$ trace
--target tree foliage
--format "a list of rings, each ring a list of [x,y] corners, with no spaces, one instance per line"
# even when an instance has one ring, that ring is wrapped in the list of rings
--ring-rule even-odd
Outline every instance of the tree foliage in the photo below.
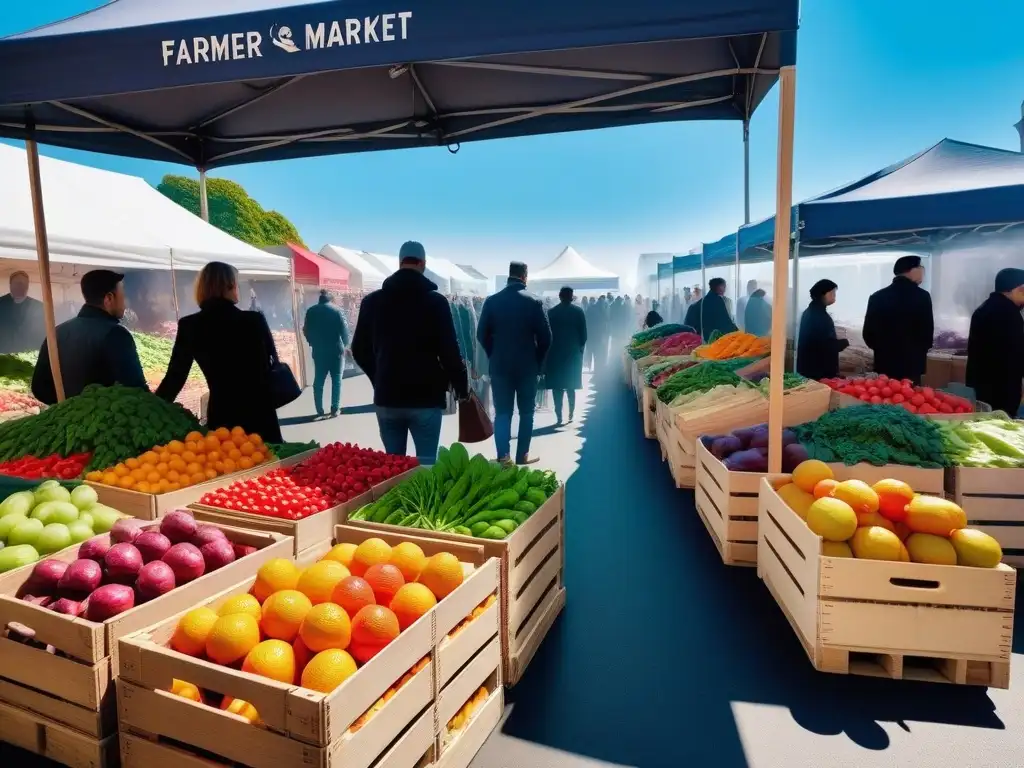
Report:
[[[282,245],[289,242],[304,245],[293,223],[279,212],[266,210],[237,183],[226,179],[207,178],[207,191],[210,224],[243,241],[257,247]],[[196,215],[200,215],[199,185],[198,180],[171,174],[164,176],[157,188],[164,195]]]

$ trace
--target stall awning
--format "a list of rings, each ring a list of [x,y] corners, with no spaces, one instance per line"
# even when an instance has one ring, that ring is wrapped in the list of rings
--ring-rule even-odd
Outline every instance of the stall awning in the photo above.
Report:
[[[292,254],[295,266],[295,281],[304,285],[315,285],[321,288],[340,290],[347,290],[349,286],[349,272],[345,267],[330,261],[296,244],[289,243],[288,247]]]

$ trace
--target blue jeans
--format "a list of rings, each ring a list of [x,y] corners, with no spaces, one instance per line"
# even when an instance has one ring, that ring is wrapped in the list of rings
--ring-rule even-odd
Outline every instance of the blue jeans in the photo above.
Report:
[[[342,360],[340,356],[336,359],[326,360],[314,360],[313,394],[316,411],[319,415],[324,415],[323,400],[324,388],[328,374],[331,379],[331,413],[337,412],[340,407],[342,376]]]
[[[401,408],[377,406],[376,410],[380,435],[387,454],[403,456],[407,454],[408,435],[412,435],[418,460],[423,465],[433,465],[436,461],[442,423],[443,408]]]
[[[494,435],[498,459],[510,458],[511,424],[513,413],[517,405],[519,413],[519,425],[516,456],[517,463],[522,461],[528,456],[532,435],[538,383],[537,376],[502,376],[492,374],[491,378],[493,402],[495,410]]]

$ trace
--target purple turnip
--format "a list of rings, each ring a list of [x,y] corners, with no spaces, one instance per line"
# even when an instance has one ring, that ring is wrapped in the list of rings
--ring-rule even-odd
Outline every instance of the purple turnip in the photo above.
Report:
[[[102,563],[108,550],[110,549],[111,543],[107,537],[101,536],[90,539],[82,543],[78,551],[78,559],[87,559]]]
[[[200,548],[205,544],[217,540],[227,540],[226,534],[221,529],[209,524],[199,524],[189,542]]]
[[[133,544],[123,542],[114,545],[108,551],[104,559],[104,563],[107,576],[110,581],[125,584],[129,584],[134,582],[143,564],[143,559],[141,553]]]
[[[58,586],[61,596],[82,600],[89,596],[101,584],[103,573],[102,567],[96,561],[80,559],[72,563],[63,574]]]
[[[235,553],[232,544],[226,539],[218,539],[205,544],[199,549],[204,561],[206,572],[214,571],[228,564],[232,563],[235,559]]]
[[[100,622],[107,620],[134,607],[135,603],[135,593],[132,587],[122,584],[107,584],[94,591],[87,601],[86,618],[91,621]]]
[[[115,523],[110,531],[110,536],[111,540],[114,544],[121,543],[132,543],[143,531],[143,522],[132,518],[122,518]]]
[[[182,585],[202,576],[206,568],[203,556],[199,549],[190,543],[179,543],[172,546],[161,560],[171,567],[174,573],[176,584]]]
[[[73,617],[79,617],[84,611],[84,604],[80,602],[66,598],[61,598],[50,605],[49,609],[57,613]]]
[[[48,595],[52,596],[56,594],[60,580],[68,569],[69,565],[67,562],[53,559],[47,559],[37,563],[21,588],[22,592],[38,595]]]
[[[154,530],[144,532],[131,543],[139,550],[145,564],[160,560],[172,546],[172,542],[164,535],[158,531]]]
[[[144,565],[139,573],[136,585],[136,590],[141,602],[153,599],[169,592],[175,588],[176,584],[174,573],[170,565],[161,561],[153,561]]]
[[[160,521],[160,532],[164,535],[174,544],[189,542],[197,531],[197,525],[193,515],[183,510],[176,510],[168,513]]]

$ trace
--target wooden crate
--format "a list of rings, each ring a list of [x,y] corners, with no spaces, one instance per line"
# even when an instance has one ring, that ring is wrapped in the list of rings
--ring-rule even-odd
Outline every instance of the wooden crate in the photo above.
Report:
[[[177,612],[241,579],[254,574],[262,564],[273,557],[286,556],[292,551],[292,541],[276,535],[254,532],[218,525],[232,541],[257,547],[257,552],[102,623],[60,615],[20,600],[15,596],[34,566],[30,565],[7,573],[0,577],[0,628],[14,621],[33,629],[37,640],[55,647],[61,656],[0,636],[0,704],[16,708],[35,720],[43,732],[65,729],[87,740],[74,743],[92,745],[84,751],[90,755],[107,755],[107,741],[116,729],[113,682],[117,674],[117,639]],[[78,546],[51,557],[70,562],[77,558]]]
[[[501,661],[500,644],[496,636],[491,641],[484,645],[447,685],[439,690],[437,701],[437,718],[439,725],[439,739],[435,754],[440,757],[433,763],[440,768],[467,768],[489,735],[499,723],[504,707],[504,690],[501,678]],[[463,706],[481,688],[485,688],[489,694],[482,704],[476,708],[469,722],[456,731],[448,731],[448,724]]]
[[[642,390],[642,404],[643,426],[644,436],[649,439],[656,439],[657,436],[655,431],[656,407],[659,402],[656,396],[656,390],[645,385]]]
[[[87,482],[97,493],[99,502],[131,516],[145,520],[155,520],[172,510],[186,507],[200,499],[206,493],[226,487],[234,482],[262,475],[274,469],[294,465],[311,456],[316,451],[309,451],[278,461],[269,461],[248,470],[221,476],[209,481],[175,491],[161,494],[142,493],[134,490],[124,489],[93,482]]]
[[[822,556],[822,540],[779,498],[766,477],[760,487],[758,533],[758,573],[783,611],[818,671],[1000,687],[1009,687],[1016,571],[1003,563],[992,569],[828,557]]]
[[[179,654],[166,647],[180,615],[121,640],[118,714],[122,737],[122,762],[126,768],[148,766],[173,759],[195,765],[242,763],[258,768],[292,765],[355,768],[408,768],[428,762],[440,752],[437,709],[438,671],[463,659],[473,659],[490,648],[494,669],[500,664],[498,641],[499,615],[495,604],[452,638],[446,634],[498,589],[498,560],[484,558],[482,548],[422,537],[394,536],[391,542],[415,540],[427,552],[448,551],[479,563],[463,562],[468,575],[463,584],[329,695],[291,685],[286,685]],[[166,691],[174,678],[188,680],[206,690],[243,699],[254,705],[266,727],[261,729],[217,709],[174,696]],[[374,707],[404,674],[425,657],[430,662],[381,706],[372,717],[354,731],[350,728]],[[361,542],[372,533],[349,526],[336,526],[334,541]],[[204,603],[213,607],[252,586],[253,579],[244,580]],[[451,684],[455,685],[477,663],[473,660],[460,671]]]
[[[564,485],[527,520],[505,539],[495,541],[448,533],[429,532],[430,537],[448,541],[481,545],[486,556],[500,559],[501,586],[499,590],[502,630],[503,681],[510,686],[518,682],[565,603],[564,574],[565,540],[565,489]],[[399,526],[351,520],[349,525],[370,530],[404,534],[410,530]]]
[[[948,491],[951,499],[965,511],[970,527],[979,529],[996,538],[1003,550],[1003,562],[1018,567],[1024,567],[1024,469],[1004,468],[954,467],[948,474]]]
[[[787,481],[788,475],[771,476],[766,473],[729,471],[699,440],[697,446],[697,484],[695,494],[696,508],[725,564],[753,566],[757,564],[758,500],[762,478],[769,477],[774,486],[778,480]],[[891,465],[880,467],[864,464],[851,467],[841,464],[830,464],[836,479],[843,480],[856,478],[872,484],[883,478],[893,478],[907,482],[918,493],[943,496],[943,470]]]
[[[116,733],[101,739],[89,736],[29,710],[0,703],[0,740],[42,757],[73,768],[115,768],[120,760]]]

